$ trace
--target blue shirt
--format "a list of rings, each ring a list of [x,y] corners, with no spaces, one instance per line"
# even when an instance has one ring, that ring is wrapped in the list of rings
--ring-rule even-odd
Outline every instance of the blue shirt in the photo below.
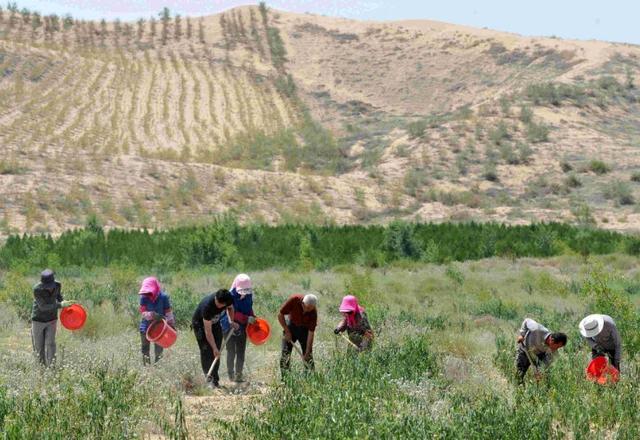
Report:
[[[153,303],[148,295],[140,295],[140,312],[154,312],[163,316],[164,317],[171,312],[171,305],[169,296],[163,292],[161,292]],[[141,333],[146,333],[148,327],[151,321],[147,320],[143,318],[140,323],[139,329]]]
[[[246,326],[248,317],[254,315],[253,308],[253,295],[245,295],[243,300],[235,288],[230,291],[232,295],[234,311],[235,315],[234,320],[241,325],[241,329]],[[221,318],[220,322],[224,332],[227,332],[230,328],[230,326],[226,312]]]

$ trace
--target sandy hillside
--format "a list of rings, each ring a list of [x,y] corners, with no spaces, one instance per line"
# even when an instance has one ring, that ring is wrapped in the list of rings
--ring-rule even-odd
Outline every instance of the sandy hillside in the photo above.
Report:
[[[364,223],[403,218],[440,221],[491,220],[521,223],[544,220],[595,223],[611,229],[638,230],[640,116],[640,47],[630,45],[527,37],[430,21],[364,22],[243,7],[200,19],[170,18],[134,23],[65,22],[45,16],[39,20],[4,11],[0,25],[0,235],[21,231],[58,233],[95,215],[104,225],[161,227],[201,221],[223,212],[235,212],[243,221]]]

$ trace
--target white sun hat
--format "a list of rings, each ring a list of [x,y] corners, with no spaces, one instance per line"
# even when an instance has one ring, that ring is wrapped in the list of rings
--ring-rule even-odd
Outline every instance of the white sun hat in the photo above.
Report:
[[[604,320],[603,315],[597,314],[589,315],[582,320],[579,325],[579,330],[582,336],[586,338],[590,338],[595,336],[599,334],[602,330],[604,326]]]

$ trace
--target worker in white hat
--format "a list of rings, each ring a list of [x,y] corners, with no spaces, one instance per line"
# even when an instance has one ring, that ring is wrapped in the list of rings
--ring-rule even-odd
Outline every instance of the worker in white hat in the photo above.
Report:
[[[592,314],[584,318],[579,325],[579,331],[592,349],[592,358],[605,355],[608,357],[612,365],[620,371],[621,351],[621,339],[618,330],[614,321],[610,316],[601,314]]]

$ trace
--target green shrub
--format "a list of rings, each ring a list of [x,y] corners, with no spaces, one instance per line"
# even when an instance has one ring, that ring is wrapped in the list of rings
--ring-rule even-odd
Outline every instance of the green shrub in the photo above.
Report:
[[[0,303],[6,302],[12,306],[21,319],[30,319],[33,301],[33,286],[29,284],[24,273],[11,271],[5,275],[0,286]]]
[[[0,175],[19,175],[24,174],[29,170],[23,166],[18,162],[14,159],[0,159]]]
[[[521,122],[525,124],[529,124],[533,122],[533,111],[527,106],[522,106],[521,109],[519,118]]]
[[[352,295],[356,296],[361,304],[364,306],[368,306],[374,303],[380,292],[375,283],[373,277],[372,270],[366,269],[362,271],[353,270],[345,280],[345,292]]]
[[[560,164],[561,170],[565,173],[569,172],[573,170],[573,166],[568,162],[566,161],[562,161]]]
[[[424,191],[429,182],[426,170],[419,168],[412,168],[406,172],[403,181],[404,187],[407,194],[413,197],[419,198]]]
[[[509,97],[505,96],[501,96],[499,100],[500,107],[502,112],[504,116],[509,116],[511,107],[511,101]]]
[[[87,311],[87,319],[84,326],[78,333],[81,336],[93,339],[102,338],[122,334],[123,330],[129,328],[134,328],[137,323],[136,319],[140,314],[132,315],[121,310],[116,309],[111,302],[107,301],[95,306],[89,307],[84,302],[83,304]]]
[[[613,96],[618,95],[622,93],[624,89],[623,85],[614,77],[609,75],[606,75],[599,78],[596,83],[599,88],[606,91]]]
[[[395,153],[397,157],[404,158],[408,158],[410,155],[409,146],[406,144],[401,144],[396,147]]]
[[[509,320],[513,320],[519,317],[517,308],[512,303],[504,302],[498,298],[492,298],[487,301],[480,303],[476,308],[474,312],[477,315],[490,315],[499,319]]]
[[[172,307],[176,321],[176,325],[179,327],[188,327],[191,322],[191,317],[200,301],[207,295],[214,292],[196,292],[186,285],[182,284],[167,292],[170,296]]]
[[[500,121],[494,128],[489,131],[489,139],[491,143],[497,146],[501,145],[502,143],[511,139],[511,135],[510,134],[507,126],[504,121]]]
[[[576,206],[572,207],[572,213],[576,219],[579,226],[586,227],[591,227],[596,226],[597,223],[594,216],[593,217],[593,212],[589,205],[585,203],[581,203]]]
[[[625,252],[630,255],[636,256],[640,256],[640,240],[636,237],[630,237],[625,245]]]
[[[457,158],[456,159],[455,163],[459,174],[463,176],[468,174],[467,158],[464,154],[460,154],[455,157]]]
[[[271,54],[271,58],[273,63],[275,67],[280,69],[283,68],[287,60],[286,55],[287,57],[286,49],[278,28],[268,26],[267,31],[267,39],[269,46]]]
[[[630,179],[632,182],[636,182],[636,183],[640,182],[640,172],[635,172],[631,175]]]
[[[611,167],[607,164],[604,162],[600,160],[593,160],[589,162],[588,167],[589,170],[599,175],[603,175],[606,174],[611,171]]]
[[[621,205],[633,205],[635,201],[634,197],[627,183],[619,180],[615,180],[606,186],[604,191],[604,195],[607,199],[614,200]]]
[[[419,120],[411,122],[407,125],[407,129],[409,136],[413,139],[424,139],[428,125],[425,120]]]
[[[521,164],[529,164],[533,155],[533,151],[529,145],[523,142],[517,142],[516,147],[518,154],[518,162]]]
[[[525,95],[530,100],[536,105],[548,105],[559,106],[565,101],[571,101],[580,106],[584,105],[587,95],[584,87],[580,85],[562,84],[556,84],[548,82],[539,84],[531,84],[526,88]]]
[[[331,132],[315,121],[311,119],[311,115],[305,114],[304,122],[298,129],[298,133],[302,138],[304,142],[304,146],[302,150],[302,160],[307,167],[313,170],[324,170],[336,174],[342,173],[348,171],[348,163],[340,150],[336,141]]]
[[[499,181],[499,177],[497,173],[497,169],[495,165],[491,163],[490,163],[485,166],[485,167],[482,175],[485,180],[493,182],[497,182]]]
[[[450,264],[446,267],[445,274],[449,279],[453,281],[455,285],[459,286],[463,285],[465,281],[465,277],[461,270],[457,266]]]
[[[550,129],[545,125],[541,123],[537,124],[537,123],[532,122],[527,125],[527,138],[530,142],[534,143],[547,142],[549,139],[549,135]]]
[[[499,147],[500,154],[503,160],[508,164],[512,165],[516,165],[520,163],[519,159],[511,144],[504,141]]]
[[[620,332],[623,345],[623,349],[631,358],[640,352],[640,318],[636,310],[627,293],[619,290],[614,287],[614,276],[606,271],[601,266],[595,266],[590,271],[583,283],[582,288],[582,294],[591,301],[589,309],[591,313],[598,313],[610,315],[615,321]]]
[[[576,175],[572,173],[565,179],[565,185],[570,188],[578,188],[582,186],[582,182],[577,175]]]

